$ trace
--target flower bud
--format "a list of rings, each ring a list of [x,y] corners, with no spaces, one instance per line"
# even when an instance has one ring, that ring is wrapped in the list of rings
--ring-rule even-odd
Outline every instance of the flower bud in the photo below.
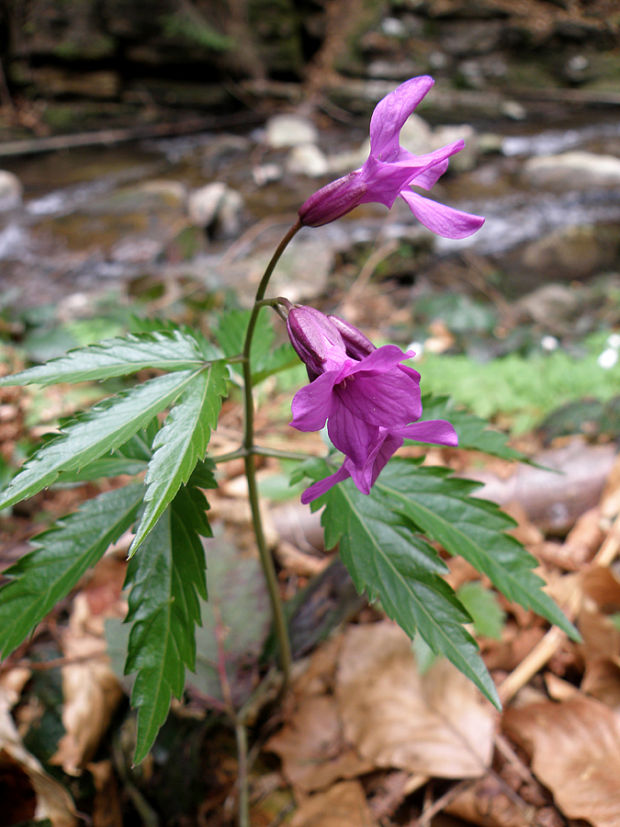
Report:
[[[357,170],[324,186],[308,198],[300,208],[298,214],[303,225],[317,227],[333,221],[348,213],[361,203],[367,189]]]
[[[360,360],[376,349],[376,346],[357,328],[346,321],[334,315],[329,315],[328,318],[333,325],[337,328],[343,340],[347,355],[355,359]]]
[[[315,380],[321,374],[346,358],[345,345],[338,329],[325,314],[309,306],[295,306],[289,311],[286,324],[291,344],[299,356],[306,365],[310,381]]]

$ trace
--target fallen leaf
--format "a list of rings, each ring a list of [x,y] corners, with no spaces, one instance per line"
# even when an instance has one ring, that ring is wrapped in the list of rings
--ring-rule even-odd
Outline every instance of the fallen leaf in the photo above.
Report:
[[[26,775],[34,793],[35,802],[33,817],[42,820],[48,818],[54,827],[74,827],[77,823],[75,807],[67,790],[46,772],[39,761],[25,748],[20,738],[9,710],[11,702],[4,692],[0,692],[0,757],[4,755],[8,756],[21,773]],[[2,798],[3,814],[13,810],[12,804],[5,791]],[[25,798],[26,792],[16,784],[11,786],[8,792]],[[1,763],[7,769],[7,760],[3,757]]]
[[[291,822],[291,827],[375,827],[376,823],[367,804],[363,789],[360,783],[356,781],[345,781],[335,785],[325,792],[315,794],[304,801],[295,813]]]
[[[602,658],[588,661],[581,685],[581,691],[597,699],[613,709],[616,713],[620,713],[620,663]]]
[[[79,775],[84,765],[94,754],[123,695],[122,689],[109,663],[104,635],[104,615],[92,615],[90,602],[86,593],[80,593],[75,597],[69,624],[62,637],[62,645],[65,656],[75,661],[62,667],[62,676],[64,703],[62,717],[65,733],[59,742],[57,751],[49,763],[60,765],[67,774]]]
[[[282,730],[270,739],[265,747],[279,756],[283,764],[283,773],[296,792],[297,796],[328,787],[338,779],[350,779],[374,769],[374,765],[360,756],[344,739],[342,725],[334,698],[329,695],[312,695],[301,699],[297,708]]]
[[[467,788],[445,807],[445,812],[473,823],[482,827],[530,827],[535,823],[534,818],[536,809],[519,800],[516,795],[509,795],[510,791],[495,775],[488,775],[478,780],[471,786]]]
[[[396,625],[388,620],[377,623],[350,627],[345,634],[337,673],[336,694],[347,740],[356,746],[362,756],[380,767],[393,767],[437,777],[466,778],[482,776],[491,763],[496,717],[494,710],[468,679],[447,661],[440,658],[422,677],[418,672],[409,637]]]
[[[620,787],[617,780],[620,775],[620,719],[608,708],[598,701],[580,695],[560,703],[544,702],[507,710],[502,721],[507,734],[531,755],[532,771],[551,791],[559,808],[567,818],[584,819],[596,827],[618,827],[620,808]]]

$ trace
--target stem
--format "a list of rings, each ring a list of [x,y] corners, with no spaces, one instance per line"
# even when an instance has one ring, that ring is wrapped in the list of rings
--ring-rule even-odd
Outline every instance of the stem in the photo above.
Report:
[[[255,466],[254,447],[254,414],[250,355],[253,336],[261,306],[270,278],[277,263],[289,242],[302,226],[299,220],[289,230],[280,242],[273,255],[258,286],[253,307],[250,315],[243,349],[244,411],[244,437],[242,446],[245,452],[244,461],[248,487],[248,495],[251,508],[253,526],[260,558],[267,585],[271,606],[276,637],[278,642],[280,666],[283,674],[283,690],[287,685],[290,678],[292,659],[287,625],[279,592],[277,577],[273,560],[265,539],[260,512]]]
[[[247,750],[247,734],[245,726],[239,719],[235,723],[235,733],[237,745],[238,761],[238,821],[239,827],[250,827],[249,807],[248,773]]]

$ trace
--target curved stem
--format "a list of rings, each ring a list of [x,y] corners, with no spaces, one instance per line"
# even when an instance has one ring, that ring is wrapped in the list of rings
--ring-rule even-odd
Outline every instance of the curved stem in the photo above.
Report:
[[[254,532],[270,599],[275,632],[279,647],[279,656],[285,688],[289,680],[292,662],[290,642],[273,559],[265,539],[260,512],[258,491],[256,479],[254,448],[254,413],[250,356],[253,336],[261,306],[270,278],[277,263],[289,242],[302,226],[299,220],[284,236],[275,251],[258,286],[253,307],[250,315],[243,349],[244,411],[244,434],[243,443],[245,468]]]

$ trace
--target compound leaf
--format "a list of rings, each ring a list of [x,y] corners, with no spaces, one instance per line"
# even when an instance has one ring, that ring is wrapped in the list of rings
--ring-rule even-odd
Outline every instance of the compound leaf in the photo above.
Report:
[[[41,365],[34,366],[16,374],[0,378],[0,385],[22,385],[33,384],[48,385],[61,382],[76,382],[102,380],[131,374],[147,368],[168,371],[179,371],[197,369],[206,363],[198,342],[186,332],[174,330],[167,332],[158,332],[114,338],[87,347],[75,349],[60,357]]]
[[[408,519],[428,538],[439,543],[452,555],[461,555],[479,571],[487,575],[495,587],[510,600],[536,612],[563,630],[572,638],[578,640],[579,634],[551,598],[543,591],[544,581],[532,571],[539,563],[515,538],[505,533],[515,525],[514,521],[496,505],[472,495],[481,483],[454,477],[449,469],[438,467],[420,467],[408,460],[393,459],[382,472],[373,489],[373,493],[386,509],[397,511]]]
[[[147,486],[145,498],[146,504],[142,517],[130,550],[130,555],[134,553],[176,494],[182,484],[187,482],[195,467],[198,460],[204,457],[212,429],[216,426],[221,406],[227,387],[228,369],[225,363],[220,361],[199,373],[186,388],[167,418],[165,424],[157,434],[153,443],[153,456],[149,464],[145,481]]]
[[[417,630],[434,653],[446,655],[499,708],[499,701],[493,682],[480,657],[476,643],[463,625],[472,620],[440,574],[448,571],[437,553],[412,527],[408,520],[385,506],[372,490],[369,497],[360,493],[350,479],[328,491],[317,503],[327,505],[322,516],[327,548],[339,543],[341,558],[349,570],[358,591],[366,590],[371,599],[378,599],[386,613],[392,618],[413,638]],[[323,462],[323,470],[316,476],[323,476],[329,471]],[[315,461],[312,466],[314,475],[319,469]]]
[[[0,652],[5,657],[19,645],[45,616],[75,585],[83,574],[101,558],[110,544],[116,541],[134,522],[145,488],[140,484],[131,484],[102,494],[86,502],[75,512],[60,520],[51,528],[33,539],[34,550],[26,555],[4,573],[10,580],[0,591]]]
[[[154,378],[116,397],[105,400],[78,417],[65,427],[61,434],[47,441],[23,467],[0,496],[0,508],[4,508],[36,493],[55,481],[61,471],[76,471],[103,455],[113,451],[151,421],[156,414],[172,403],[196,375],[194,371],[178,371]]]
[[[207,506],[204,496],[196,489],[181,488],[146,538],[139,552],[130,561],[125,585],[130,585],[128,621],[133,624],[130,632],[125,673],[137,672],[131,698],[132,704],[138,711],[137,738],[135,761],[139,762],[145,757],[167,715],[172,696],[180,697],[185,684],[185,668],[195,668],[195,626],[201,623],[199,595],[206,599],[205,556],[200,536],[210,534],[204,511]]]

